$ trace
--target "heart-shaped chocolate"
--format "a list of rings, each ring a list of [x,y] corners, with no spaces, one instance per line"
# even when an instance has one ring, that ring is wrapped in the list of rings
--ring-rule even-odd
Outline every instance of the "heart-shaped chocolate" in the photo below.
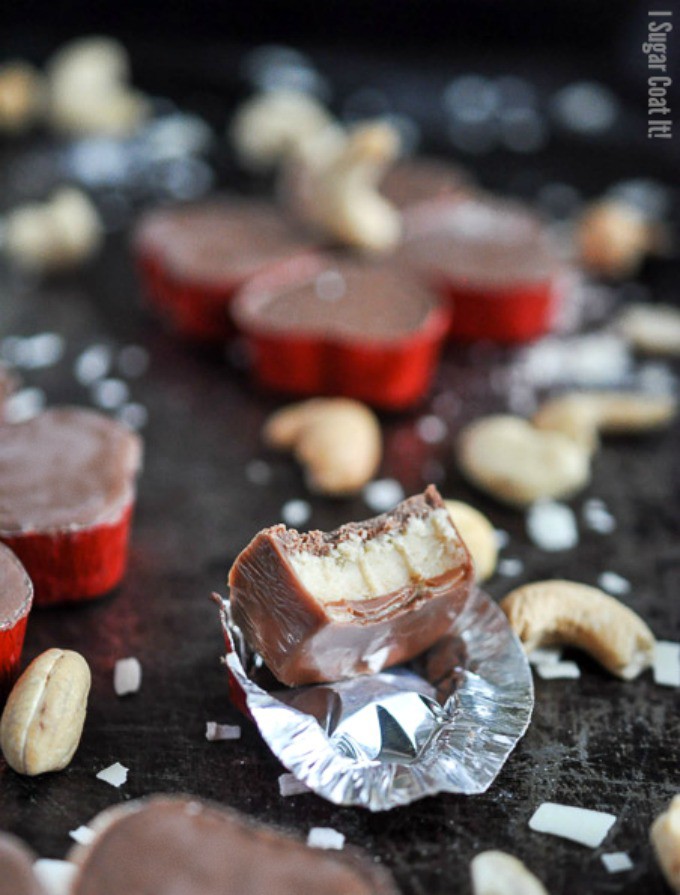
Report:
[[[95,411],[72,408],[59,408],[49,410],[25,422],[0,426],[0,539],[13,549],[25,566],[34,584],[37,604],[97,595],[114,586],[123,573],[128,526],[135,494],[134,481],[141,462],[141,442],[138,436],[122,425]]]

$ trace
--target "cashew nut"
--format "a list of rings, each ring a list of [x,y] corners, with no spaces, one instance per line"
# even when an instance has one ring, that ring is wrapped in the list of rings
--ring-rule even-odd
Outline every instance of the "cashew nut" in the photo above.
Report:
[[[532,421],[537,428],[563,433],[591,452],[596,449],[598,442],[598,433],[609,434],[633,434],[661,428],[671,422],[677,411],[677,403],[673,397],[632,392],[572,392],[550,399],[541,406]]]
[[[526,867],[520,860],[509,854],[496,850],[489,850],[479,854],[471,861],[471,868],[472,886],[474,895],[547,895],[547,891],[542,884]]]
[[[577,225],[575,236],[578,254],[584,265],[591,271],[612,278],[624,278],[634,274],[641,265],[645,256],[655,245],[655,227],[641,212],[627,203],[612,199],[604,199],[589,206]]]
[[[269,417],[263,432],[265,442],[274,448],[293,451],[297,459],[305,468],[307,483],[313,491],[333,495],[343,495],[358,492],[372,478],[380,463],[382,450],[380,425],[373,412],[360,402],[343,398],[318,398],[286,407]]]
[[[613,674],[625,680],[632,680],[653,663],[655,639],[650,629],[637,614],[617,600],[596,588],[566,580],[548,580],[525,585],[511,592],[499,603],[512,627],[522,642],[526,652],[530,653],[538,647],[552,645],[570,645],[584,650]]]
[[[311,223],[342,243],[362,249],[379,252],[393,248],[400,239],[402,226],[401,215],[378,190],[377,186],[386,169],[398,156],[400,145],[398,131],[382,121],[359,126],[351,132],[340,148],[329,152],[330,157],[325,164],[319,160],[309,168],[306,204]]]
[[[498,549],[494,527],[488,519],[479,511],[470,505],[460,501],[446,500],[445,504],[450,515],[473,559],[475,570],[475,577],[478,582],[483,582],[492,576],[496,568]]]
[[[65,768],[70,762],[79,744],[85,719],[91,676],[87,661],[79,654],[70,650],[50,649],[38,656],[23,673],[11,691],[0,721],[0,746],[7,762],[16,772],[32,776]]]
[[[680,308],[669,305],[656,305],[637,304],[626,307],[617,322],[617,330],[638,350],[646,354],[659,355],[680,356]]]
[[[680,795],[676,795],[672,800],[668,809],[657,817],[653,823],[650,832],[650,837],[658,862],[669,885],[674,892],[680,892]]]
[[[37,122],[44,109],[45,97],[45,89],[42,76],[33,66],[23,61],[11,61],[0,66],[0,132],[17,134],[25,131]]]
[[[50,60],[47,67],[49,90],[49,115],[51,124],[59,131],[72,134],[100,134],[112,136],[124,136],[133,132],[149,114],[149,104],[145,97],[129,87],[129,59],[125,48],[117,41],[104,37],[88,37],[75,40],[62,47]]]
[[[507,415],[493,415],[478,420],[468,425],[461,434],[458,445],[458,460],[461,470],[471,482],[500,501],[519,507],[528,505],[539,499],[565,497],[583,488],[590,479],[590,456],[588,451],[561,432],[543,431],[536,429],[524,419]]]
[[[305,93],[283,89],[259,94],[247,101],[237,110],[230,129],[231,139],[242,163],[246,166],[256,170],[266,170],[275,166],[299,146],[332,126],[332,118],[324,107],[316,100]]]
[[[6,221],[5,246],[9,257],[21,267],[42,271],[61,270],[76,266],[96,252],[102,240],[102,228],[97,210],[86,194],[74,188],[62,188],[53,194],[52,198],[45,203],[31,203],[17,208],[8,214]]]

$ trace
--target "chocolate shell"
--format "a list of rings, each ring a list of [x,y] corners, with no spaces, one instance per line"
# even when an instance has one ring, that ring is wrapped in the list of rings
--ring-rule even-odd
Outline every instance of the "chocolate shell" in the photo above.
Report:
[[[0,891],[14,895],[45,895],[44,890],[34,874],[33,867],[35,856],[19,839],[8,834],[0,833]]]
[[[76,847],[69,856],[79,867],[71,895],[138,895],[170,893],[174,895],[325,895],[398,895],[388,872],[356,851],[329,852],[311,848],[292,837],[253,823],[237,813],[184,796],[174,797],[157,796],[145,801],[134,802],[105,811],[90,824],[97,834],[92,844]]]
[[[229,575],[231,608],[234,620],[280,682],[293,686],[337,680],[380,670],[415,657],[445,635],[466,601],[473,583],[473,563],[435,487],[430,485],[424,493],[402,502],[392,511],[361,523],[350,523],[328,534],[316,530],[303,535],[280,524],[261,531],[237,558]]]

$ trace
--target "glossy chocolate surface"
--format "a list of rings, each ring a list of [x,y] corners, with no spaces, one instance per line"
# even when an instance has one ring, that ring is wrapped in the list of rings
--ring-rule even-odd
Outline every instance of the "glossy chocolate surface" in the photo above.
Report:
[[[297,550],[319,555],[352,536],[367,540],[384,533],[399,533],[410,519],[427,517],[431,512],[444,506],[436,489],[430,485],[425,493],[403,502],[393,511],[362,523],[350,523],[328,534],[313,532],[301,535],[280,525],[261,531],[238,557],[229,575],[230,597],[234,620],[243,631],[250,645],[260,653],[275,676],[285,684],[294,685],[337,680],[375,671],[407,660],[424,651],[447,632],[451,620],[460,610],[470,591],[473,575],[470,557],[462,544],[460,564],[433,578],[411,582],[399,590],[360,600],[353,599],[351,594],[338,602],[323,604],[313,597],[300,580],[291,563],[291,557]],[[454,525],[447,520],[456,536]]]
[[[274,271],[264,284],[260,279],[237,300],[233,310],[237,323],[255,331],[347,338],[359,341],[390,341],[411,335],[425,325],[429,316],[438,306],[438,300],[403,269],[385,264],[360,263],[324,255],[323,259],[305,261],[293,269],[282,269],[278,282]]]
[[[46,895],[33,872],[32,865],[35,857],[31,851],[18,839],[8,834],[0,833],[0,892],[10,895]]]
[[[419,223],[400,251],[400,256],[420,269],[436,273],[448,280],[474,287],[487,285],[500,286],[543,281],[553,276],[559,268],[559,261],[540,218],[518,203],[481,197],[464,201],[419,218]]]
[[[94,828],[101,831],[92,845],[75,849],[71,857],[81,866],[73,890],[73,895],[147,895],[151,893],[179,895],[353,895],[396,895],[396,890],[388,872],[354,852],[331,852],[310,848],[298,840],[270,828],[253,824],[238,814],[185,797],[157,797],[106,812],[94,821]]]
[[[24,567],[12,551],[4,545],[0,544],[0,631],[10,628],[29,611],[33,597],[33,587],[30,579]]]
[[[190,206],[151,212],[141,221],[137,229],[135,243],[139,251],[150,253],[160,258],[171,275],[202,283],[220,283],[243,279],[269,264],[310,249],[311,245],[274,206],[263,202],[229,199],[220,199]]]
[[[46,411],[28,421],[0,426],[0,531],[10,533],[72,529],[114,520],[134,497],[134,477],[140,467],[142,450],[140,438],[123,425],[98,412],[73,408],[54,408]]]

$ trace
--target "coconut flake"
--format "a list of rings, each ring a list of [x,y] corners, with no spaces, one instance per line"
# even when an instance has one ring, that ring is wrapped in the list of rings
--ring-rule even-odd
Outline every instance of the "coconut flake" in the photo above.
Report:
[[[580,678],[580,670],[577,664],[572,661],[557,661],[553,662],[541,663],[535,665],[536,671],[541,678],[546,680],[561,679],[576,679]]]
[[[420,418],[416,424],[416,431],[420,439],[427,444],[436,444],[442,442],[446,437],[448,433],[448,429],[446,423],[439,417],[435,415],[427,415]]]
[[[345,836],[335,829],[328,827],[314,827],[308,832],[307,843],[309,847],[328,850],[342,850],[345,843]]]
[[[495,529],[494,534],[498,550],[502,550],[509,544],[510,540],[510,536],[508,532],[502,529]]]
[[[304,525],[309,519],[311,515],[311,506],[307,501],[300,499],[294,499],[284,503],[281,509],[281,518],[288,526],[296,527]]]
[[[631,585],[629,581],[617,573],[610,571],[605,571],[599,576],[598,581],[600,588],[615,596],[625,595],[629,593],[631,589]]]
[[[582,511],[582,518],[587,528],[602,534],[611,534],[616,528],[616,520],[601,500],[597,499],[591,499],[584,503]]]
[[[40,858],[33,863],[33,872],[47,895],[70,895],[77,869],[76,865],[68,861],[44,858]]]
[[[627,852],[616,852],[601,855],[602,862],[609,873],[617,873],[632,869],[634,865]]]
[[[312,790],[290,773],[285,773],[280,775],[278,779],[280,795],[283,797],[288,797],[311,792]]]
[[[82,825],[77,828],[69,832],[69,836],[77,843],[83,845],[87,845],[91,843],[96,836],[96,832],[89,827],[84,825]]]
[[[82,385],[90,385],[96,381],[105,377],[111,368],[112,358],[112,351],[107,345],[95,344],[84,350],[75,361],[74,372],[76,378]]]
[[[241,727],[238,725],[221,724],[213,721],[208,721],[206,724],[206,739],[212,742],[234,740],[240,739],[241,735]]]
[[[370,482],[363,488],[362,495],[364,501],[371,510],[377,513],[381,513],[386,512],[394,508],[405,496],[404,491],[400,483],[394,479],[388,478],[375,480]]]
[[[141,685],[142,673],[142,668],[138,659],[133,657],[118,660],[114,667],[113,683],[115,692],[119,697],[139,691]]]
[[[662,686],[675,687],[680,686],[680,643],[668,641],[657,641],[655,645],[653,667],[653,675],[655,683]]]
[[[498,574],[505,577],[516,577],[522,574],[524,570],[524,563],[518,558],[507,557],[500,560],[497,567]]]
[[[46,403],[45,394],[42,389],[34,387],[22,389],[9,396],[5,402],[3,409],[3,414],[6,422],[13,423],[20,423],[31,419],[41,412]]]
[[[117,419],[124,424],[135,431],[142,430],[148,421],[148,410],[143,404],[136,402],[129,402],[123,404],[119,409],[117,413]]]
[[[534,503],[528,510],[526,521],[527,533],[535,545],[548,552],[567,550],[572,548],[578,544],[578,530],[574,513],[567,505],[548,500],[541,500]]]
[[[91,391],[91,397],[95,404],[103,409],[114,410],[121,408],[128,401],[129,393],[129,389],[127,385],[123,380],[114,378],[106,378],[95,382],[92,386]]]
[[[540,805],[529,820],[529,826],[532,830],[553,835],[579,843],[592,848],[596,848],[600,846],[617,819],[615,815],[574,806],[547,802]]]
[[[124,784],[127,780],[128,773],[129,769],[118,762],[115,763],[97,773],[95,777],[109,784],[114,787],[118,788]]]
[[[562,655],[562,649],[557,647],[540,647],[533,650],[528,656],[529,663],[533,665],[545,665],[554,664],[560,662]]]

